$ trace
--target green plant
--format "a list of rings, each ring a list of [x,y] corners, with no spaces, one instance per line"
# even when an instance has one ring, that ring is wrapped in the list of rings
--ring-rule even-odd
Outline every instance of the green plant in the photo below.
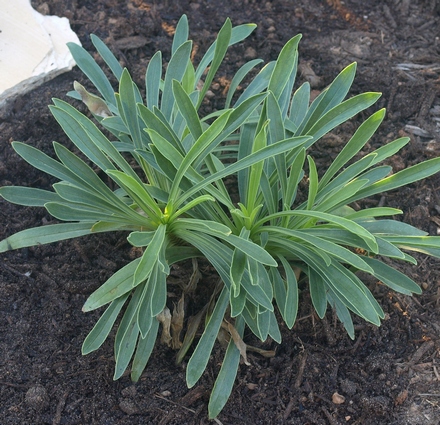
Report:
[[[200,119],[198,111],[229,46],[245,39],[256,26],[246,24],[233,28],[228,19],[196,69],[192,63],[187,20],[183,15],[176,29],[170,61],[163,76],[161,52],[152,56],[147,69],[145,102],[138,87],[101,40],[92,35],[93,44],[119,83],[117,94],[94,59],[80,45],[68,45],[77,63],[101,96],[93,95],[77,82],[71,96],[84,100],[94,118],[114,140],[110,140],[93,121],[66,102],[55,99],[50,111],[82,155],[82,159],[57,142],[53,143],[57,160],[24,143],[14,142],[14,150],[31,165],[61,180],[53,185],[54,192],[28,187],[1,187],[0,194],[5,200],[22,205],[45,207],[50,214],[65,223],[24,230],[0,242],[0,252],[102,232],[128,231],[128,242],[142,249],[142,255],[118,271],[88,298],[82,310],[89,311],[109,305],[84,342],[83,354],[99,349],[120,315],[114,346],[116,363],[114,379],[120,378],[132,360],[131,378],[138,380],[151,354],[161,321],[169,326],[170,320],[166,318],[167,279],[172,263],[204,256],[215,268],[223,283],[210,302],[192,321],[178,356],[181,360],[193,342],[197,327],[205,316],[205,327],[187,364],[187,386],[194,386],[205,369],[220,329],[225,326],[231,337],[209,404],[209,417],[217,417],[231,393],[241,355],[246,357],[242,337],[246,325],[263,342],[269,336],[280,343],[281,336],[275,314],[275,305],[289,329],[295,324],[299,297],[298,280],[306,278],[316,314],[322,318],[330,304],[351,338],[355,337],[351,312],[378,326],[384,312],[356,273],[362,271],[370,274],[392,289],[404,294],[421,293],[417,283],[380,260],[381,256],[416,264],[416,260],[404,251],[417,251],[440,258],[440,239],[392,218],[402,211],[386,207],[354,210],[349,203],[423,179],[440,170],[440,158],[432,159],[391,175],[391,167],[379,164],[402,148],[409,138],[399,138],[364,156],[354,159],[378,128],[386,112],[382,109],[372,114],[354,134],[324,174],[319,172],[307,150],[325,134],[375,103],[379,93],[363,93],[345,100],[353,81],[357,64],[348,65],[311,104],[308,82],[294,90],[300,36],[293,37],[283,48],[277,60],[263,67],[234,102],[237,87],[261,60],[247,62],[232,79],[225,108]],[[239,202],[233,202],[223,179],[232,175],[237,183]],[[299,183],[307,178],[308,188],[307,201],[296,201]],[[96,166],[119,188],[112,190],[90,167]]]

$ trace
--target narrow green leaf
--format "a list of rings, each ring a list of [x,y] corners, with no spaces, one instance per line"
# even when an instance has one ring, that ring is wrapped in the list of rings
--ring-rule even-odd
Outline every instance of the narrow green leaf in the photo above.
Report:
[[[292,164],[290,168],[290,174],[287,181],[286,187],[286,191],[283,195],[283,200],[284,206],[290,209],[293,204],[295,200],[299,183],[302,177],[303,171],[303,167],[306,156],[306,152],[304,148],[301,148],[295,156],[293,160]]]
[[[267,119],[269,120],[269,126],[270,143],[272,144],[285,139],[286,135],[284,127],[284,119],[278,100],[273,93],[269,91],[269,95],[266,100]],[[282,153],[275,156],[274,160],[277,171],[277,176],[281,186],[282,193],[286,193],[287,181],[287,173],[286,154]],[[266,167],[266,172],[269,176],[271,173],[270,168]],[[270,165],[270,162],[266,163]]]
[[[175,100],[173,95],[172,84],[173,80],[182,81],[182,79],[185,74],[186,69],[190,60],[190,56],[192,47],[192,41],[187,41],[180,45],[170,59],[165,76],[161,105],[161,110],[168,122],[171,118]]]
[[[334,308],[339,319],[343,325],[351,339],[355,339],[355,334],[353,322],[349,311],[342,301],[338,297],[333,290],[332,292],[330,287],[327,295],[330,305]]]
[[[58,194],[53,192],[35,188],[15,186],[5,186],[0,188],[0,196],[9,202],[20,205],[28,206],[43,207],[45,203],[50,202],[56,202],[61,200]]]
[[[321,319],[324,317],[327,307],[327,303],[326,286],[323,279],[321,275],[312,268],[310,268],[308,273],[309,281],[309,286],[312,303],[318,315]]]
[[[134,231],[136,232],[131,232],[127,239],[129,243],[136,247],[142,247],[146,246],[150,244],[155,234],[155,231]]]
[[[104,342],[111,330],[121,310],[127,299],[129,294],[127,293],[111,302],[111,303],[90,332],[85,339],[82,346],[82,354],[85,355],[97,350]]]
[[[302,36],[301,33],[292,38],[285,44],[280,53],[277,60],[269,82],[268,90],[272,92],[277,100],[279,99],[282,93],[284,88],[288,81],[292,72],[294,64],[294,58],[295,58],[299,42]]]
[[[93,156],[98,157],[102,165],[103,172],[109,169],[115,169],[114,165],[105,160],[100,157],[92,146],[93,145],[107,157],[112,161],[123,171],[127,174],[133,177],[138,177],[132,168],[125,159],[118,151],[114,145],[91,120],[69,104],[58,99],[53,99],[54,104],[57,108],[66,112],[77,124],[83,128],[87,135],[84,140],[77,138],[73,140],[76,145],[89,159],[93,160]],[[105,128],[108,123],[115,123],[115,120],[123,126],[122,132],[126,132],[128,135],[128,130],[120,117],[108,117],[100,122]],[[92,157],[88,155],[92,149]]]
[[[152,270],[158,259],[161,248],[162,249],[165,239],[166,229],[166,225],[160,224],[156,230],[154,235],[150,243],[145,250],[135,271],[133,277],[132,288],[138,285],[149,277]]]
[[[137,322],[140,332],[141,338],[146,337],[152,326],[155,318],[152,314],[151,308],[152,300],[152,295],[154,283],[155,276],[157,272],[157,265],[155,265],[148,279],[143,285],[143,290],[139,300],[139,306],[137,310]]]
[[[368,179],[355,179],[345,184],[341,184],[340,186],[335,188],[324,196],[322,198],[318,196],[320,199],[315,206],[315,210],[332,213],[333,214],[343,216],[347,218],[350,214],[346,215],[339,212],[339,208],[347,208],[347,204],[346,200],[351,196],[356,193],[364,187],[369,183]]]
[[[179,47],[185,42],[188,40],[189,29],[188,26],[188,20],[186,15],[185,14],[181,16],[181,17],[177,23],[172,45],[172,54],[174,54],[178,48]]]
[[[373,270],[373,275],[383,283],[388,286],[392,289],[398,292],[408,295],[412,295],[412,293],[421,294],[422,292],[421,288],[411,279],[404,274],[382,262],[373,258],[367,257],[366,256],[365,260],[371,267]]]
[[[131,373],[131,379],[134,383],[138,381],[147,364],[153,350],[156,341],[159,323],[155,318],[149,331],[145,337],[140,336],[138,342],[136,350],[133,361]]]
[[[162,212],[157,204],[143,185],[133,178],[121,172],[117,171],[109,171],[108,173],[127,193],[134,202],[145,212],[149,214],[153,215],[153,217],[158,218],[162,216]]]
[[[265,65],[253,80],[249,84],[248,86],[235,103],[235,107],[239,106],[245,101],[251,97],[255,95],[264,91],[268,87],[269,81],[275,65],[275,60]]]
[[[387,235],[391,236],[396,235],[398,238],[408,236],[425,236],[429,234],[422,230],[416,228],[406,223],[395,220],[385,219],[378,220],[370,219],[365,219],[360,221],[357,223],[373,234],[377,234],[383,236]]]
[[[378,326],[380,325],[380,318],[384,314],[369,290],[359,279],[355,274],[338,263],[333,262],[331,267],[321,268],[321,276],[326,280],[326,284],[331,287],[347,307],[366,320]]]
[[[247,37],[253,32],[256,27],[256,24],[244,24],[232,28],[231,34],[228,45],[230,46],[237,43],[241,41]],[[212,61],[216,50],[217,39],[209,48],[203,57],[199,64],[197,68],[195,81],[198,81],[202,76],[206,69]]]
[[[403,213],[400,209],[385,207],[377,207],[375,208],[368,208],[356,211],[345,217],[346,218],[352,220],[358,221],[366,219],[371,219],[371,218],[388,216],[399,215]]]
[[[92,207],[85,204],[77,204],[65,202],[60,203],[56,202],[49,202],[45,204],[46,210],[54,217],[60,220],[67,221],[82,221],[91,222],[104,220],[104,221],[120,223],[125,221],[122,217],[116,216],[105,210]]]
[[[199,108],[209,87],[210,87],[216,73],[222,62],[227,50],[230,43],[231,38],[232,34],[232,26],[231,22],[229,18],[227,18],[224,24],[218,33],[216,42],[215,43],[215,49],[213,58],[210,65],[209,70],[204,82],[197,104],[196,109]]]
[[[146,85],[146,99],[148,108],[151,110],[155,107],[159,107],[159,95],[160,85],[162,73],[162,58],[161,51],[157,51],[151,58],[147,67],[145,79]]]
[[[76,175],[65,166],[37,149],[21,142],[12,142],[12,146],[19,156],[20,156],[27,162],[35,168],[59,179],[71,182],[76,182],[80,179]]]
[[[54,148],[58,157],[61,161],[75,176],[72,184],[88,188],[92,192],[96,192],[100,195],[103,195],[112,201],[114,200],[114,195],[112,192],[91,168],[85,162],[62,145],[54,141]],[[69,183],[70,179],[68,179]]]
[[[97,64],[93,58],[84,48],[77,44],[70,42],[67,45],[75,61],[78,66],[94,85],[102,95],[107,102],[114,105],[115,103],[114,91],[109,81],[102,70]]]
[[[303,121],[307,113],[310,101],[310,86],[309,82],[305,82],[296,90],[292,98],[290,109],[290,113],[289,117],[295,129],[292,133],[295,134],[297,129]]]
[[[309,139],[308,135],[303,137],[287,139],[268,146],[228,166],[224,169],[208,177],[201,182],[193,186],[193,188],[188,191],[177,200],[175,204],[179,205],[187,199],[213,182],[229,175],[234,174],[240,170],[249,167],[262,160],[267,158],[289,150],[295,147],[298,147],[304,144]]]
[[[105,211],[109,214],[119,215],[121,217],[133,218],[138,222],[143,218],[130,208],[119,198],[113,193],[113,202],[107,201],[108,197],[102,196],[97,192],[92,192],[86,189],[80,188],[68,183],[60,182],[53,184],[54,189],[61,198],[60,201],[66,200],[73,203],[82,204],[101,210]]]
[[[234,296],[234,294],[232,290],[230,293],[230,305],[231,311],[230,313],[231,317],[235,317],[240,316],[245,306],[247,299],[247,294],[245,289],[240,287],[240,291],[237,296]],[[231,283],[231,287],[233,286]]]
[[[172,87],[176,102],[180,112],[184,118],[189,129],[195,140],[196,140],[202,135],[203,131],[200,120],[197,113],[196,109],[190,98],[181,85],[177,80],[173,80]]]
[[[119,92],[120,100],[123,112],[121,112],[121,116],[130,132],[133,143],[136,149],[139,149],[143,147],[141,131],[138,114],[137,113],[137,102],[134,88],[134,84],[130,75],[127,69],[124,69],[119,84]]]
[[[137,312],[139,305],[140,296],[143,290],[143,285],[139,285],[134,292],[118,328],[115,339],[114,347],[115,357],[115,370],[113,379],[116,380],[120,378],[125,371],[133,355],[139,335],[139,329],[137,323]]]
[[[230,269],[231,285],[231,296],[237,298],[240,292],[241,282],[245,269],[247,265],[247,255],[242,251],[236,248],[235,247],[233,255]],[[249,237],[250,231],[245,228],[242,228],[240,235],[241,238],[248,239]]]
[[[266,216],[256,223],[255,226],[263,226],[267,222],[273,219],[286,216],[312,217],[321,221],[326,222],[333,223],[362,238],[372,251],[376,252],[378,248],[374,236],[361,225],[353,221],[330,214],[316,211],[296,210],[285,211]]]
[[[279,271],[275,268],[270,268],[269,273],[273,286],[274,297],[277,304],[279,310],[285,321],[284,315],[286,303],[287,293],[286,286],[284,281],[281,276]]]
[[[216,417],[223,408],[230,397],[238,369],[240,358],[240,352],[232,338],[231,338],[228,345],[225,356],[223,360],[221,368],[213,387],[208,406],[209,419],[212,419]],[[245,321],[240,316],[236,319],[235,328],[240,338],[243,337]]]
[[[261,176],[263,172],[264,160],[254,164],[250,167],[248,181],[248,186],[247,190],[245,194],[246,196],[245,200],[246,206],[249,210],[249,211],[253,211],[256,206],[257,198],[259,193]],[[251,153],[254,153],[265,147],[267,143],[268,122],[266,122],[258,133],[254,139],[253,145]]]
[[[202,335],[187,365],[186,376],[187,386],[190,388],[195,385],[205,370],[215,341],[216,339],[222,322],[227,308],[229,299],[229,291],[224,287],[217,301],[214,309]]]
[[[122,67],[117,59],[111,51],[100,38],[93,34],[92,33],[90,37],[93,44],[100,55],[109,67],[117,80],[119,80],[123,71]]]
[[[362,190],[348,200],[348,202],[353,202],[360,199],[366,198],[378,193],[382,193],[388,191],[407,185],[419,180],[424,179],[440,171],[440,158],[433,158],[400,171],[386,178],[385,178]]]
[[[226,124],[232,110],[226,111],[212,123],[206,131],[199,137],[184,158],[178,170],[174,179],[169,198],[172,205],[176,197],[181,180],[194,161],[202,156],[204,151],[222,130]]]
[[[152,284],[154,283],[154,287],[151,299],[151,313],[154,318],[156,316],[162,312],[166,305],[167,295],[167,275],[158,264],[156,273],[154,275],[154,282],[150,282]]]
[[[319,189],[321,190],[333,177],[339,170],[347,164],[349,160],[353,158],[365,145],[375,132],[384,119],[386,109],[381,109],[368,118],[357,130],[351,139],[347,143],[335,159],[334,159],[319,183]]]
[[[312,126],[327,112],[331,109],[340,104],[347,94],[353,82],[357,65],[356,63],[352,63],[345,68],[334,80],[328,88],[321,93],[321,95],[316,98],[309,109],[306,116],[296,134],[308,134]]]
[[[280,256],[281,261],[286,275],[286,297],[285,304],[283,312],[283,317],[289,329],[291,329],[295,323],[297,315],[298,309],[299,296],[297,280],[294,272],[291,265],[289,263],[284,257]]]
[[[92,222],[78,222],[80,223],[57,224],[27,229],[16,233],[8,237],[0,242],[0,252],[4,252],[11,250],[37,245],[41,245],[91,234]]]
[[[264,61],[261,59],[255,59],[246,63],[237,71],[232,80],[229,86],[228,92],[225,103],[225,109],[229,108],[234,94],[237,88],[249,72],[257,65]]]
[[[308,163],[309,167],[309,189],[307,203],[307,210],[311,210],[313,207],[318,189],[318,174],[315,162],[313,160],[310,156],[307,156]]]
[[[406,236],[408,237],[400,236],[386,236],[385,239],[389,242],[396,245],[400,248],[406,250],[424,253],[425,254],[439,258],[440,258],[440,237],[436,236]]]
[[[257,317],[257,325],[259,329],[259,336],[261,339],[261,341],[266,341],[269,334],[271,317],[270,319],[270,313],[268,310],[264,310],[259,307],[259,311]]]
[[[362,93],[347,100],[336,106],[319,119],[306,133],[313,136],[313,141],[315,141],[336,127],[372,105],[378,100],[381,95],[380,93]],[[309,146],[313,143],[311,140]]]
[[[133,276],[141,258],[137,258],[113,274],[108,280],[89,296],[82,309],[85,312],[94,310],[112,301],[129,292],[133,287]]]

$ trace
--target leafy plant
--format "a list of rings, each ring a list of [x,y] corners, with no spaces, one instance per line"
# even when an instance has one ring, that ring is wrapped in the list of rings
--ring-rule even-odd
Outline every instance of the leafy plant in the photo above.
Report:
[[[175,338],[175,346],[183,345],[177,357],[181,360],[193,342],[198,327],[205,316],[205,327],[190,356],[186,370],[187,386],[194,387],[205,369],[219,332],[226,329],[229,339],[224,359],[210,398],[209,417],[217,417],[231,393],[241,356],[246,356],[242,339],[245,325],[263,342],[269,337],[280,343],[281,335],[275,314],[275,305],[288,328],[294,327],[298,309],[300,279],[307,282],[315,312],[322,318],[330,304],[351,338],[355,338],[352,313],[378,326],[385,313],[356,272],[368,272],[391,289],[407,295],[421,292],[417,283],[380,260],[385,257],[417,264],[407,251],[417,251],[440,258],[440,239],[392,218],[402,211],[384,207],[354,210],[349,203],[426,178],[440,170],[440,158],[432,159],[393,174],[390,166],[380,164],[408,143],[409,138],[399,138],[356,160],[357,156],[384,119],[385,111],[380,109],[365,120],[326,171],[318,169],[308,150],[321,137],[375,103],[379,93],[363,93],[346,99],[355,75],[356,64],[348,65],[320,95],[311,102],[308,82],[294,89],[300,36],[295,36],[283,47],[277,60],[263,67],[239,96],[235,90],[261,60],[248,62],[233,76],[224,109],[201,118],[198,111],[229,46],[243,40],[253,31],[255,25],[232,26],[229,18],[196,68],[191,61],[192,42],[188,40],[188,21],[184,15],[177,25],[168,66],[164,75],[161,51],[152,56],[145,74],[145,96],[99,37],[91,36],[94,46],[120,85],[116,93],[104,72],[81,46],[68,44],[76,62],[100,95],[91,94],[77,81],[70,95],[85,102],[97,124],[65,101],[55,99],[50,111],[82,155],[82,159],[57,142],[53,143],[57,160],[26,144],[13,142],[14,150],[31,165],[61,180],[53,185],[54,192],[28,187],[1,187],[0,194],[5,200],[22,205],[44,207],[54,218],[66,222],[22,231],[0,242],[0,252],[102,232],[128,231],[128,242],[142,249],[142,255],[119,270],[88,298],[82,310],[89,311],[109,305],[83,343],[83,355],[100,348],[120,315],[114,346],[116,364],[114,379],[120,378],[131,362],[131,377],[136,382],[146,366],[157,337],[160,319],[166,331],[170,326],[170,314],[167,308],[167,278],[173,263],[203,256],[214,266],[223,282],[209,304],[191,319],[183,344]],[[233,200],[224,179],[232,176],[237,183],[239,201]],[[113,191],[91,168],[98,167],[118,188]],[[307,200],[297,201],[299,184],[307,180]]]

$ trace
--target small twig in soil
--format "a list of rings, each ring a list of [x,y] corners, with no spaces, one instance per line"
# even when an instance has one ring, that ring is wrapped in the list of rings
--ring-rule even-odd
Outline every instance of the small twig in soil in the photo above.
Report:
[[[434,374],[436,375],[437,381],[439,381],[440,383],[440,375],[437,369],[436,365],[433,365]]]
[[[65,392],[61,397],[57,406],[56,412],[52,422],[52,425],[59,425],[61,422],[61,415],[63,410],[66,403],[67,398],[69,393],[67,392]]]
[[[6,382],[0,381],[0,386],[6,386],[14,388],[29,389],[30,387],[30,385],[17,384]]]
[[[440,397],[440,394],[428,393],[421,393],[419,394],[418,395],[418,396],[429,397]]]
[[[305,350],[303,354],[301,357],[300,364],[298,369],[298,373],[297,377],[295,381],[294,387],[297,389],[301,386],[301,384],[307,359],[308,355],[308,354]]]
[[[321,409],[329,421],[331,425],[339,425],[339,422],[334,418],[332,416],[325,407],[321,407]]]
[[[195,414],[196,413],[195,410],[188,408],[180,404],[168,399],[164,397],[159,394],[155,394],[154,396],[158,398],[166,401],[170,403],[188,411]]]
[[[414,365],[422,358],[424,354],[432,348],[433,348],[435,344],[434,343],[433,341],[427,341],[419,347],[414,354],[409,362],[408,361],[409,365]]]
[[[6,270],[18,276],[27,278],[28,279],[32,282],[36,282],[35,281],[31,276],[30,278],[30,273],[24,273],[20,272],[14,268],[2,262],[0,265],[1,266]]]
[[[286,421],[290,415],[293,409],[295,400],[293,399],[295,398],[291,398],[283,414],[283,420]]]

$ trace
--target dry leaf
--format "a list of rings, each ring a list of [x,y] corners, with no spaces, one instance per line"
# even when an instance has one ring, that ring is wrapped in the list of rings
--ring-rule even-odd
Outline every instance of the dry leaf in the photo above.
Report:
[[[192,262],[193,268],[193,272],[188,283],[184,289],[184,293],[189,293],[194,292],[197,287],[197,285],[200,280],[202,276],[199,270],[198,263],[197,259],[193,259]]]
[[[170,311],[166,306],[165,308],[160,314],[156,316],[157,320],[162,324],[162,328],[161,343],[165,344],[170,347],[171,345],[172,338],[170,334],[171,320],[171,315]]]
[[[181,363],[193,340],[199,327],[204,314],[205,314],[207,308],[207,304],[196,316],[192,316],[188,319],[187,328],[182,346],[177,354],[176,359],[177,364]]]
[[[104,100],[99,97],[88,92],[81,84],[74,80],[74,88],[76,92],[80,95],[83,102],[92,113],[98,116],[104,117],[104,118],[113,116]]]
[[[184,318],[184,296],[182,293],[182,296],[178,302],[174,307],[173,313],[171,321],[171,334],[172,338],[171,347],[174,349],[181,349],[182,343],[180,340],[180,334],[183,328]]]
[[[404,403],[408,397],[408,390],[402,390],[397,396],[395,400],[395,404],[396,406],[400,405]]]
[[[227,327],[230,334],[236,346],[239,350],[245,364],[249,366],[250,364],[247,359],[246,350],[246,344],[245,344],[235,328],[232,324],[228,323],[227,322]]]
[[[248,345],[247,346],[247,351],[252,351],[257,353],[267,358],[270,358],[274,357],[276,353],[275,350],[266,350],[256,347]]]
[[[298,68],[300,72],[302,77],[306,79],[310,84],[311,89],[312,88],[316,88],[320,86],[321,84],[321,77],[317,76],[311,67],[310,63],[306,62],[301,62],[298,66]]]

